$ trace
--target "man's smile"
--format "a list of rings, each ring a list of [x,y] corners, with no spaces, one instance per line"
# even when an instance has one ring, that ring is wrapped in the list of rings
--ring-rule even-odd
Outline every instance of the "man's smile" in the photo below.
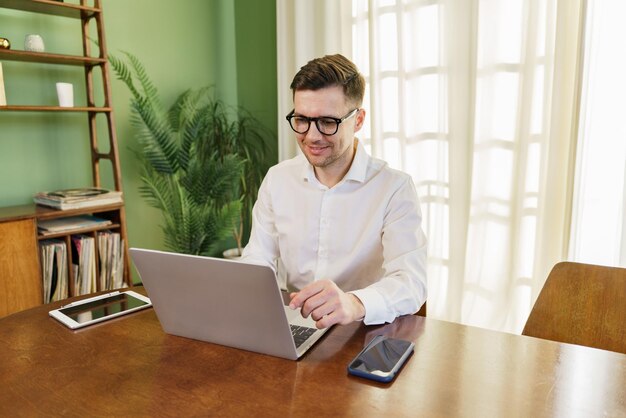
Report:
[[[309,151],[312,154],[316,156],[318,155],[322,155],[326,150],[330,148],[330,145],[317,145],[307,144],[306,147]]]

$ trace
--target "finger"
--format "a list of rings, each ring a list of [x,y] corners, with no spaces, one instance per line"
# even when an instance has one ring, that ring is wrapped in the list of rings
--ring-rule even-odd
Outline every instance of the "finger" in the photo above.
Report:
[[[311,318],[315,321],[319,320],[325,316],[333,312],[336,308],[336,304],[333,304],[332,301],[326,301],[311,311],[310,314]]]
[[[324,316],[316,322],[316,327],[319,329],[327,328],[333,325],[337,324],[341,322],[341,315],[336,311]]]
[[[295,292],[291,298],[289,306],[292,309],[300,308],[304,304],[307,299],[323,290],[323,283],[319,282],[314,282],[302,288],[299,292]]]
[[[306,318],[307,317],[312,314],[312,312],[324,306],[328,305],[329,299],[325,292],[323,290],[310,297],[302,304],[301,311],[302,316]],[[328,306],[326,309],[328,310]]]

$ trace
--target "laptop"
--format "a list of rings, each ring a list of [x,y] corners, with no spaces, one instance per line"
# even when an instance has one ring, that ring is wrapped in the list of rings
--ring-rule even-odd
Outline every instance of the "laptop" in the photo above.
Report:
[[[159,321],[165,333],[294,360],[300,358],[328,329],[318,330],[311,318],[302,318],[298,310],[292,310],[285,305],[273,270],[265,266],[238,261],[136,248],[130,248],[130,254],[153,306]]]

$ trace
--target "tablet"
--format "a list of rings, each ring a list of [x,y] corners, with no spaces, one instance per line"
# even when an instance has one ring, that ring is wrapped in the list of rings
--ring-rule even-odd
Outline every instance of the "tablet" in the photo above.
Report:
[[[117,291],[85,299],[63,306],[60,308],[50,311],[48,314],[68,327],[72,329],[80,328],[97,323],[101,322],[152,306],[150,299],[133,291],[126,291],[122,292]]]

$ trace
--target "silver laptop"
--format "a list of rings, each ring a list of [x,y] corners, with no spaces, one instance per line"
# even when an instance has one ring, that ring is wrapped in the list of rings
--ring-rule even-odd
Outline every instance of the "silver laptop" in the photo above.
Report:
[[[327,329],[317,330],[313,319],[301,317],[299,310],[292,310],[285,305],[273,270],[269,267],[237,261],[134,248],[130,248],[130,253],[159,320],[166,333],[289,359],[295,360],[302,356],[323,334]]]

